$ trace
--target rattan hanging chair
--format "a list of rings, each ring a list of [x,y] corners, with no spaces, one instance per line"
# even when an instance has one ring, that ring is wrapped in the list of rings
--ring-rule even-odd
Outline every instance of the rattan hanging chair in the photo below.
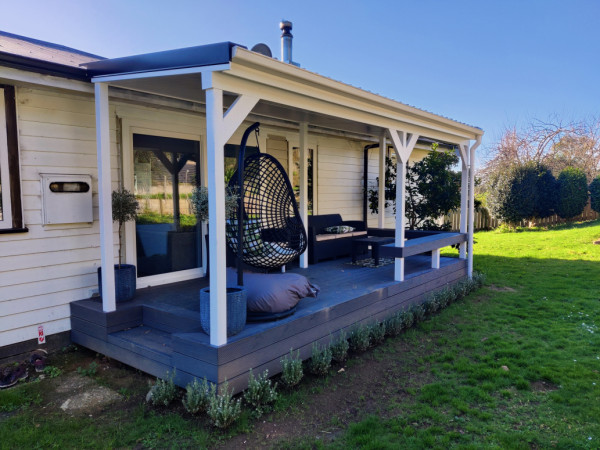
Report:
[[[229,186],[237,189],[241,200],[236,212],[227,221],[226,232],[228,245],[238,257],[238,281],[241,277],[240,260],[247,265],[264,270],[279,268],[289,263],[305,251],[307,246],[307,236],[289,179],[282,165],[272,155],[260,153],[244,157],[244,152],[248,136],[252,130],[258,131],[259,123],[255,123],[247,129],[242,140],[238,162],[238,169],[229,182]],[[240,240],[242,241],[241,250],[237,245]],[[237,226],[241,221],[241,227]]]

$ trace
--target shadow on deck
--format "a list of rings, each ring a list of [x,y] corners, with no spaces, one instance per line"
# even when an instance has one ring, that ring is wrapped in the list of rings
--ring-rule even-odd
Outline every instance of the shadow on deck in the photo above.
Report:
[[[72,341],[143,371],[159,377],[176,368],[176,383],[183,387],[195,377],[222,384],[226,379],[237,393],[247,386],[247,375],[250,368],[259,373],[267,369],[272,376],[281,371],[280,359],[292,349],[299,350],[303,359],[309,359],[313,342],[327,343],[341,331],[358,323],[380,320],[409,305],[423,301],[427,294],[466,277],[466,260],[442,257],[440,269],[431,269],[431,256],[418,255],[405,258],[405,282],[393,281],[394,265],[375,268],[358,267],[349,264],[349,259],[323,262],[305,269],[296,268],[288,271],[302,273],[322,289],[317,298],[306,298],[300,301],[296,314],[279,321],[247,324],[244,331],[230,338],[225,346],[211,347],[208,336],[201,331],[199,315],[199,289],[209,284],[207,278],[138,290],[134,301],[119,304],[115,312],[103,313],[100,298],[71,302]]]

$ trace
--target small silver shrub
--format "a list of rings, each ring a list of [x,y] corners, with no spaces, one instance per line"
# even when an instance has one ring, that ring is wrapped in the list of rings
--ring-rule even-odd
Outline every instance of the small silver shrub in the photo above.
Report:
[[[409,310],[405,310],[401,313],[402,315],[402,319],[404,328],[409,328],[414,324],[415,320],[413,312],[411,309],[407,309]]]
[[[282,371],[281,380],[286,387],[290,388],[297,385],[301,380],[303,376],[302,359],[300,358],[300,354],[299,349],[295,354],[291,348],[290,350],[290,354],[281,360],[282,367]]]
[[[348,355],[349,345],[348,341],[347,336],[344,330],[341,330],[336,341],[331,344],[332,360],[338,363],[342,363],[347,360]]]
[[[215,427],[223,429],[227,428],[237,420],[241,414],[241,399],[233,399],[233,389],[229,392],[228,384],[226,380],[221,388],[220,393],[210,397],[207,413],[212,423]]]
[[[371,345],[376,345],[380,344],[384,341],[385,337],[386,328],[385,326],[385,322],[375,322],[369,326],[369,336]]]
[[[312,348],[312,354],[308,364],[309,370],[312,374],[324,376],[327,375],[331,366],[332,357],[332,353],[329,345],[321,347],[318,343],[314,342]]]
[[[369,327],[363,325],[359,325],[354,327],[350,333],[348,340],[350,350],[354,352],[363,352],[367,350],[371,345],[370,338],[370,331]]]
[[[402,312],[397,312],[385,320],[385,331],[387,336],[393,337],[399,335],[404,328],[404,324]]]
[[[216,395],[216,388],[215,384],[208,382],[206,377],[199,383],[197,379],[194,379],[193,383],[189,383],[186,387],[186,393],[183,399],[183,404],[185,408],[189,413],[194,414],[202,413],[206,411],[210,402],[211,397]]]
[[[155,385],[151,388],[151,400],[154,405],[159,405],[168,406],[175,398],[177,394],[177,388],[174,383],[175,369],[170,376],[168,370],[165,379],[157,378]]]
[[[423,321],[425,317],[425,310],[423,306],[419,304],[416,304],[411,307],[411,311],[413,315],[414,319],[414,323],[417,323]]]
[[[250,369],[249,374],[248,387],[244,394],[244,399],[247,404],[254,408],[253,416],[257,417],[261,417],[263,413],[268,412],[271,408],[272,403],[274,403],[277,398],[277,391],[276,393],[277,384],[273,385],[268,375],[268,370],[265,370],[262,374],[257,377],[254,376],[252,369]]]

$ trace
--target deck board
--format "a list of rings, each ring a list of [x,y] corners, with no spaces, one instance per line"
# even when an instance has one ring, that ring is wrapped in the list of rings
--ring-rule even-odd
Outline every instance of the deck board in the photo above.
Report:
[[[206,278],[138,290],[134,301],[120,305],[114,313],[103,313],[99,299],[72,303],[73,341],[157,376],[164,376],[165,370],[177,370],[176,381],[181,387],[195,377],[201,378],[205,376],[211,381],[221,383],[227,379],[236,392],[246,387],[248,370],[252,367],[256,373],[267,368],[272,376],[281,370],[280,360],[292,348],[299,350],[302,358],[309,358],[313,342],[326,343],[342,329],[348,329],[356,324],[381,320],[398,310],[416,302],[421,302],[428,293],[466,277],[466,261],[453,258],[441,258],[441,269],[431,269],[431,256],[417,255],[406,258],[405,281],[400,283],[393,280],[394,264],[373,268],[350,265],[349,259],[326,261],[305,269],[289,266],[287,272],[301,273],[322,289],[318,297],[302,299],[294,315],[275,322],[248,323],[242,332],[230,338],[225,346],[215,347],[210,345],[209,336],[199,330],[199,290],[208,284]]]

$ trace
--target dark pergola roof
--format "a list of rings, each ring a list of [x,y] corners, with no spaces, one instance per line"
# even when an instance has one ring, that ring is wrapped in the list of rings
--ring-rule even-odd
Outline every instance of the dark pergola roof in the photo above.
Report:
[[[135,73],[164,70],[168,70],[216,65],[230,63],[232,56],[232,48],[236,46],[245,47],[231,42],[218,43],[205,45],[145,54],[109,59],[82,64],[87,70],[89,76],[96,76]]]

